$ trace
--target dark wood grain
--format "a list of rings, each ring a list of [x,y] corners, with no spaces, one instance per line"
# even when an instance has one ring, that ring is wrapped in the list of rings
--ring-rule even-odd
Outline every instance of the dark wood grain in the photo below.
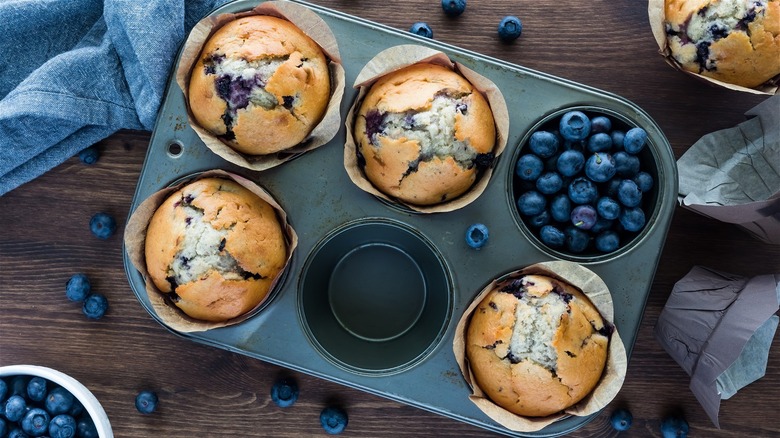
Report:
[[[57,368],[84,382],[105,406],[117,437],[274,436],[283,437],[325,435],[318,423],[318,413],[327,403],[340,403],[348,410],[350,422],[344,436],[376,437],[395,436],[492,436],[496,434],[457,421],[239,355],[179,338],[155,322],[136,301],[123,270],[121,236],[150,137],[149,132],[121,131],[99,143],[102,155],[97,165],[87,166],[72,158],[41,177],[0,198],[0,365],[31,363]],[[444,16],[437,0],[399,0],[392,2],[357,0],[315,0],[318,4],[406,31],[414,21],[428,21],[437,40],[624,96],[646,110],[665,132],[678,158],[705,133],[730,127],[745,119],[743,113],[767,97],[712,87],[672,69],[661,59],[647,21],[646,2],[576,1],[499,2],[487,0],[469,0],[466,13],[455,19]],[[780,273],[780,247],[758,242],[737,228],[677,208],[652,288],[623,388],[609,408],[572,436],[593,437],[617,436],[607,418],[613,407],[628,406],[634,415],[634,427],[624,436],[659,436],[660,419],[670,411],[682,411],[691,425],[691,436],[710,437],[780,436],[776,410],[780,403],[780,337],[775,338],[765,376],[722,404],[719,430],[711,424],[688,387],[689,377],[661,348],[651,333],[673,285],[696,264],[743,275]],[[78,305],[64,298],[65,281],[75,272],[86,272],[111,303],[107,316],[98,321],[85,320]],[[280,409],[271,403],[269,393],[272,382],[283,374],[297,378],[302,394],[294,408]],[[104,242],[93,237],[87,226],[92,213],[106,211],[119,219],[119,233]],[[517,15],[524,23],[523,37],[511,44],[500,43],[495,30],[504,15]],[[137,413],[132,404],[137,391],[146,388],[157,391],[161,400],[158,412],[147,417]],[[509,98],[513,111],[523,105]]]

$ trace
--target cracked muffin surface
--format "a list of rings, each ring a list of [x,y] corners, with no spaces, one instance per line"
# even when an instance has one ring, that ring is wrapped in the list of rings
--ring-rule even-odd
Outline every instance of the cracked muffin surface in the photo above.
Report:
[[[475,182],[479,172],[493,164],[496,135],[495,121],[487,100],[460,74],[443,66],[422,63],[409,66],[383,76],[372,85],[364,97],[355,120],[354,135],[357,147],[358,161],[369,181],[380,191],[407,203],[418,205],[430,205],[448,201],[466,192]]]
[[[274,281],[285,265],[287,249],[282,227],[272,206],[236,182],[221,178],[204,178],[186,185],[172,194],[157,208],[148,225],[145,242],[145,254],[148,273],[156,287],[186,314],[193,318],[210,321],[222,321],[239,316],[254,308],[267,296]]]
[[[327,60],[320,47],[291,22],[271,16],[254,15],[237,19],[226,24],[214,33],[206,43],[192,71],[188,90],[190,110],[197,123],[237,151],[250,155],[265,155],[281,151],[297,145],[305,140],[324,115],[330,98],[330,77]]]
[[[579,402],[593,390],[599,381],[606,364],[610,330],[594,306],[581,291],[563,282],[542,275],[527,275],[499,283],[486,295],[472,314],[466,334],[466,352],[476,383],[494,403],[518,415],[537,417],[555,414]]]
[[[728,83],[748,87],[757,87],[780,75],[780,0],[666,0],[664,26],[671,55],[684,70]]]

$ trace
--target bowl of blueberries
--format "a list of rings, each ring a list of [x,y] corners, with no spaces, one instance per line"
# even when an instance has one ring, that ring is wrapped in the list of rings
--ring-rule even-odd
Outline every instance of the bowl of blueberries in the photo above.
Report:
[[[545,117],[533,126],[520,142],[513,157],[510,191],[516,219],[520,227],[534,245],[555,257],[578,262],[595,262],[615,257],[628,251],[642,240],[659,209],[659,175],[657,149],[647,132],[624,115],[604,108],[579,106],[559,110]]]
[[[95,396],[82,384],[72,377],[51,368],[33,365],[12,365],[0,367],[0,437],[36,437],[45,436],[53,438],[114,438],[109,420],[103,408]]]

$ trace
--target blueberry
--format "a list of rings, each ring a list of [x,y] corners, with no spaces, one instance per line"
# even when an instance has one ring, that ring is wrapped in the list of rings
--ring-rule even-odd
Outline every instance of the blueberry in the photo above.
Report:
[[[45,400],[45,408],[51,415],[55,416],[69,412],[73,406],[75,398],[71,393],[64,388],[60,387],[56,387],[49,392]]]
[[[629,130],[625,134],[623,145],[626,152],[633,154],[640,152],[645,145],[647,138],[647,134],[645,130],[641,128],[637,127]]]
[[[46,397],[47,391],[47,384],[45,379],[37,376],[30,379],[27,386],[27,397],[32,401],[42,401]]]
[[[606,183],[603,187],[603,193],[607,196],[614,198],[616,198],[619,187],[622,179],[618,178],[614,178],[606,182]]]
[[[517,200],[517,206],[520,213],[525,216],[533,216],[542,212],[546,207],[546,200],[543,195],[536,191],[530,191],[522,194]]]
[[[600,132],[590,136],[587,141],[587,149],[592,152],[602,152],[609,151],[612,146],[612,142],[611,138],[608,133]]]
[[[289,378],[278,379],[272,386],[271,391],[271,399],[276,405],[283,408],[291,406],[297,401],[299,393],[299,389],[295,381]]]
[[[107,239],[115,233],[117,224],[115,219],[107,213],[99,212],[92,216],[90,223],[90,230],[95,236],[101,239]]]
[[[536,181],[536,186],[537,190],[543,194],[548,195],[554,194],[562,189],[564,184],[562,179],[560,175],[556,172],[544,172]]]
[[[77,425],[77,436],[80,438],[100,438],[96,427],[93,421],[89,415],[83,415],[78,418]]]
[[[529,218],[527,223],[533,227],[538,228],[548,224],[551,216],[548,210],[545,210],[540,213],[536,215]]]
[[[28,410],[21,422],[22,431],[33,437],[39,437],[43,435],[47,432],[51,418],[48,412],[40,408],[35,407]]]
[[[555,155],[560,145],[559,139],[554,133],[547,131],[535,131],[529,139],[529,147],[531,151],[541,158],[549,158]]]
[[[0,437],[6,437],[9,431],[9,427],[7,423],[4,418],[0,415]]]
[[[552,225],[546,225],[541,228],[539,235],[540,240],[548,246],[555,248],[563,247],[565,243],[565,236],[563,232],[557,227]]]
[[[441,5],[443,10],[446,15],[453,17],[461,15],[465,11],[466,5],[466,0],[441,0]]]
[[[633,177],[639,172],[641,164],[639,158],[636,156],[623,151],[619,151],[612,154],[615,161],[616,174],[623,177]]]
[[[561,194],[554,197],[550,203],[550,212],[553,219],[558,222],[566,222],[570,220],[571,208],[572,210],[570,198],[565,194]]]
[[[148,390],[141,390],[137,395],[135,399],[135,406],[138,411],[143,414],[149,414],[153,413],[156,409],[158,404],[158,397],[156,393],[152,391]]]
[[[626,409],[617,409],[610,415],[610,421],[613,428],[618,431],[626,431],[631,427],[633,418],[631,412]]]
[[[585,204],[587,205],[577,205],[572,211],[570,216],[572,225],[580,229],[587,230],[591,229],[597,220],[597,215],[596,210],[593,206]]]
[[[611,140],[612,138],[612,143],[613,151],[618,151],[623,150],[623,146],[625,134],[625,132],[618,130],[613,130],[610,134]]]
[[[320,414],[320,423],[327,434],[338,434],[344,431],[348,423],[348,417],[346,413],[343,409],[336,407],[325,407]]]
[[[621,209],[620,205],[617,201],[612,198],[604,196],[598,199],[596,203],[596,207],[598,215],[602,218],[609,220],[613,220],[618,218]]]
[[[663,438],[683,438],[687,437],[689,430],[689,426],[686,420],[679,416],[668,416],[662,420],[660,428]]]
[[[597,235],[594,240],[594,243],[597,250],[602,252],[607,253],[614,251],[619,248],[620,241],[618,233],[614,231],[608,230],[610,231],[605,231]],[[630,425],[630,418],[629,420],[629,427]]]
[[[571,177],[579,173],[583,168],[585,164],[585,159],[583,153],[574,149],[563,151],[559,156],[557,162],[557,171],[563,176]]]
[[[515,173],[521,180],[530,181],[535,181],[542,173],[545,167],[543,161],[537,156],[533,154],[525,154],[518,159],[515,168]]]
[[[522,33],[522,24],[519,18],[515,16],[505,16],[500,22],[498,28],[498,35],[501,40],[506,42],[510,42],[520,37]]]
[[[614,220],[605,219],[601,217],[599,217],[596,222],[590,230],[590,232],[595,234],[612,229],[613,228]]]
[[[416,22],[410,27],[409,31],[412,33],[422,37],[429,38],[433,38],[433,32],[431,28],[427,23],[423,22]]]
[[[82,311],[87,318],[96,320],[103,317],[108,308],[108,303],[107,299],[103,294],[97,293],[92,293],[83,301]]]
[[[72,408],[66,413],[76,418],[84,412],[84,407],[82,403],[77,399],[74,399],[74,402]]]
[[[598,196],[598,192],[594,183],[589,179],[582,177],[578,177],[571,182],[568,188],[568,195],[572,202],[576,204],[585,204],[594,202]]]
[[[77,424],[75,420],[71,415],[61,414],[52,418],[48,428],[49,436],[52,438],[72,438],[76,436],[77,428]]]
[[[586,162],[584,167],[586,176],[595,182],[605,182],[611,179],[616,174],[615,159],[608,153],[601,153],[597,152],[590,156]]]
[[[645,215],[642,209],[637,207],[632,208],[623,209],[618,219],[624,229],[630,232],[639,232],[645,224],[646,220]]]
[[[608,117],[604,116],[596,116],[591,119],[591,132],[594,133],[607,133],[607,134],[611,131],[612,127],[612,122]]]
[[[78,157],[81,162],[85,164],[90,165],[95,164],[98,160],[100,156],[100,152],[97,146],[93,145],[82,150],[78,153]]]
[[[8,385],[4,379],[0,378],[0,402],[4,402],[9,392],[9,390]]]
[[[17,427],[13,427],[9,432],[7,436],[7,438],[29,438],[29,435],[25,433],[22,429]]]
[[[4,410],[4,414],[6,419],[12,422],[17,422],[22,419],[27,407],[27,404],[24,398],[20,395],[12,395],[6,400]]]
[[[569,111],[564,114],[561,119],[559,125],[559,131],[564,138],[565,139],[571,141],[578,141],[586,139],[590,133],[591,127],[591,121],[582,111]]]
[[[588,245],[590,240],[589,234],[585,231],[573,226],[568,226],[564,231],[566,248],[573,253],[580,253],[584,252]]]
[[[19,395],[26,399],[27,393],[27,386],[30,379],[28,376],[18,375],[20,376],[15,376],[11,379],[10,390],[10,395]]]
[[[66,284],[66,295],[69,300],[76,302],[81,302],[90,294],[91,288],[91,284],[88,277],[82,273],[77,273],[70,278]]]
[[[654,179],[649,173],[645,172],[639,172],[632,179],[643,193],[649,192],[652,188],[654,184]]]
[[[641,203],[642,197],[642,192],[634,181],[629,179],[623,179],[618,187],[617,198],[620,202],[622,204],[627,207],[636,207]]]

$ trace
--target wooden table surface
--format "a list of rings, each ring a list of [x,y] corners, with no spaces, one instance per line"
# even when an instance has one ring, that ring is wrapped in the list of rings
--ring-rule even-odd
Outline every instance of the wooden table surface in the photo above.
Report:
[[[41,177],[0,198],[0,365],[35,364],[56,368],[84,382],[103,404],[118,437],[268,436],[323,436],[317,417],[326,404],[341,404],[349,413],[349,426],[342,436],[496,436],[493,432],[333,383],[177,337],[155,322],[135,299],[124,272],[121,236],[150,138],[150,132],[121,131],[99,143],[102,155],[97,165],[85,166],[73,157]],[[426,21],[433,27],[434,39],[621,95],[645,109],[665,132],[678,158],[705,133],[734,126],[745,119],[743,113],[768,97],[713,87],[672,69],[659,54],[648,24],[646,2],[578,1],[571,0],[524,2],[469,0],[465,14],[452,20],[444,15],[437,0],[399,0],[391,3],[360,0],[314,0],[318,4],[406,31],[414,21]],[[634,415],[634,426],[624,436],[659,436],[660,419],[670,411],[682,411],[691,426],[691,436],[712,437],[780,436],[777,408],[780,404],[780,337],[775,338],[765,376],[721,404],[720,429],[714,427],[688,388],[689,378],[653,338],[653,328],[673,285],[696,264],[746,276],[780,272],[780,247],[759,242],[738,229],[677,207],[652,287],[623,388],[607,410],[571,436],[616,436],[607,419],[613,407],[628,407]],[[111,307],[103,319],[90,322],[64,294],[66,280],[77,271],[90,275],[94,289],[107,295]],[[300,399],[293,408],[280,409],[271,402],[269,393],[272,382],[282,375],[296,378],[301,389]],[[91,216],[101,210],[118,218],[119,232],[106,241],[94,238],[87,225]],[[520,17],[524,25],[522,38],[509,45],[498,41],[496,25],[506,14]],[[146,417],[136,412],[133,403],[137,391],[152,388],[161,399],[158,411]]]

